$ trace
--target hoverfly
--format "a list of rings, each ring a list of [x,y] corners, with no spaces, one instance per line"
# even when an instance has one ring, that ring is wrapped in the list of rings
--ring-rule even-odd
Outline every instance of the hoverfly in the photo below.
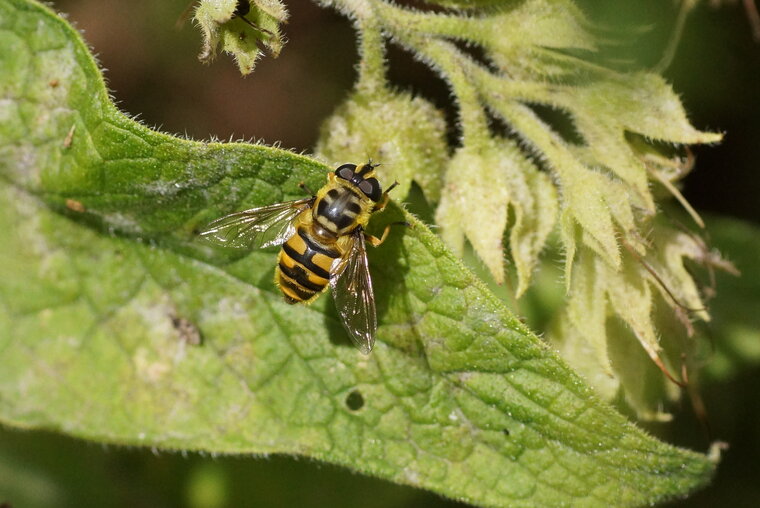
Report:
[[[364,230],[372,214],[384,209],[388,201],[388,194],[398,183],[393,184],[384,192],[375,176],[375,165],[368,163],[360,167],[354,164],[344,164],[328,174],[328,182],[311,198],[273,204],[230,214],[211,222],[200,234],[219,245],[231,247],[255,249],[281,245],[274,280],[288,303],[311,303],[330,285],[335,304],[344,327],[354,343],[366,355],[373,349],[377,327],[376,310],[366,251],[366,241],[376,247],[384,242],[392,224],[387,225],[380,238],[367,234]]]

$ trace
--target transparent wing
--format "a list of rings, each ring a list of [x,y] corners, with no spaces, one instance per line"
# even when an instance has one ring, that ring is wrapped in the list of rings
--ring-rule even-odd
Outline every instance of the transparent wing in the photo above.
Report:
[[[377,326],[376,309],[366,250],[364,235],[359,229],[353,236],[353,244],[347,256],[336,260],[333,264],[331,272],[330,284],[336,307],[346,330],[354,343],[364,354],[368,354],[373,348]]]
[[[284,202],[234,213],[220,218],[207,225],[200,235],[219,245],[228,247],[257,249],[282,244],[294,233],[293,221],[297,215],[313,204],[313,198]]]

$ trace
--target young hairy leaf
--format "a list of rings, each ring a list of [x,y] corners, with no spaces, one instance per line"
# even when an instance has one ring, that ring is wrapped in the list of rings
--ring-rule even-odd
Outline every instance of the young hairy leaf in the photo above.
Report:
[[[0,0],[0,232],[0,419],[7,425],[50,429],[102,442],[227,453],[283,453],[307,456],[484,506],[574,505],[603,506],[641,505],[686,494],[709,480],[715,465],[705,456],[666,445],[645,434],[599,400],[561,360],[519,322],[421,223],[393,205],[373,222],[371,230],[401,218],[413,226],[395,230],[386,244],[369,252],[380,324],[375,352],[366,357],[349,344],[328,296],[309,306],[287,306],[272,281],[276,249],[253,252],[226,251],[198,241],[195,231],[212,219],[230,211],[296,197],[300,181],[317,188],[329,169],[303,156],[265,146],[192,142],[152,131],[124,116],[111,104],[98,70],[77,33],[45,6],[29,0]]]
[[[283,4],[278,0],[201,0],[195,9],[193,18],[203,33],[203,44],[199,59],[205,63],[210,63],[215,57],[219,49],[233,56],[241,73],[246,76],[252,72],[264,46],[272,56],[277,57],[285,42],[280,32],[280,24],[287,20],[287,12]]]
[[[539,172],[520,151],[514,143],[504,140],[500,142],[486,142],[481,146],[466,146],[460,149],[450,161],[446,176],[448,184],[436,213],[436,223],[449,225],[442,232],[442,237],[458,256],[463,256],[465,237],[469,240],[498,283],[504,282],[502,235],[507,225],[509,209],[514,211],[515,221],[510,233],[510,245],[518,276],[517,296],[521,295],[528,288],[531,275],[539,254],[554,226],[558,202],[555,188],[547,175]],[[477,213],[488,219],[482,221]],[[472,220],[462,219],[473,215]]]
[[[683,197],[675,184],[689,172],[688,150],[679,146],[720,141],[721,134],[699,131],[690,125],[680,100],[667,83],[653,72],[620,73],[593,62],[598,44],[591,23],[571,0],[524,0],[490,8],[479,2],[455,2],[443,12],[423,12],[380,0],[336,0],[331,3],[355,19],[362,43],[359,83],[384,80],[384,49],[382,35],[402,46],[446,80],[458,105],[461,146],[456,148],[444,176],[436,220],[444,240],[460,256],[468,240],[497,283],[505,281],[505,253],[509,253],[517,275],[516,297],[525,294],[541,253],[556,224],[564,258],[568,305],[557,318],[570,321],[554,327],[549,339],[581,366],[589,366],[589,359],[570,352],[582,343],[593,351],[595,370],[617,378],[601,392],[611,396],[610,386],[620,386],[641,418],[656,413],[670,398],[652,389],[649,400],[641,400],[636,376],[626,375],[634,369],[613,361],[609,341],[626,340],[611,329],[622,322],[646,353],[645,361],[657,366],[664,376],[679,384],[675,371],[693,375],[695,363],[687,360],[688,368],[682,370],[680,356],[697,357],[696,340],[683,340],[668,354],[669,338],[661,339],[672,322],[680,322],[688,338],[694,334],[690,318],[709,320],[692,275],[684,268],[684,261],[699,256],[699,241],[662,224],[657,214],[666,199],[676,198],[700,227],[704,223]],[[482,58],[476,59],[462,46],[477,46]],[[509,229],[509,250],[502,245]],[[663,324],[652,318],[653,314],[663,315]],[[551,119],[560,115],[568,125]]]

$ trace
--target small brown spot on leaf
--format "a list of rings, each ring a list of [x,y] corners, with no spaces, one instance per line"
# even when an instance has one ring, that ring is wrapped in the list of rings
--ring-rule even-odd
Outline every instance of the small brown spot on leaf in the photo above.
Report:
[[[180,340],[190,345],[199,345],[201,342],[201,337],[200,332],[196,326],[193,323],[186,319],[172,314],[169,316],[172,322],[172,326],[177,330]]]
[[[76,128],[76,124],[74,124],[70,129],[64,140],[63,144],[63,148],[66,149],[70,148],[72,144],[74,135]]]
[[[76,212],[81,213],[85,212],[86,210],[83,204],[80,202],[76,200],[72,199],[66,199],[65,203],[67,208],[71,210]]]
[[[51,79],[48,84],[51,88],[57,88],[60,83],[61,82],[57,79]]]

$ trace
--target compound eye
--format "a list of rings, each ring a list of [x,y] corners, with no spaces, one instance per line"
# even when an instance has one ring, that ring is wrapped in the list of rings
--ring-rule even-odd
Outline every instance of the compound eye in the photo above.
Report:
[[[345,164],[337,168],[335,172],[337,176],[341,178],[349,181],[353,178],[356,165],[350,164]]]
[[[381,198],[381,190],[379,182],[374,178],[370,178],[362,181],[358,185],[360,190],[372,200],[376,202]]]

